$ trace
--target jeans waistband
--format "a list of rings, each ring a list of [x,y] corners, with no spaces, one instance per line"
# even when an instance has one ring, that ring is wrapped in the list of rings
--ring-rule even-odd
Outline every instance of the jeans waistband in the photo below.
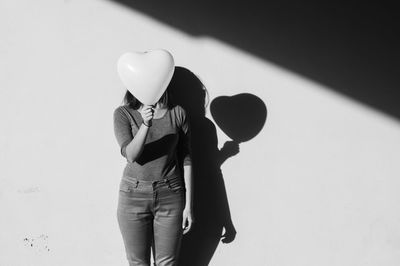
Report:
[[[177,175],[170,175],[158,180],[144,180],[138,179],[134,177],[129,177],[123,176],[122,179],[123,180],[127,182],[131,183],[134,185],[142,184],[143,185],[150,185],[166,183],[167,184],[170,182],[176,182],[177,179],[181,179],[181,177]]]

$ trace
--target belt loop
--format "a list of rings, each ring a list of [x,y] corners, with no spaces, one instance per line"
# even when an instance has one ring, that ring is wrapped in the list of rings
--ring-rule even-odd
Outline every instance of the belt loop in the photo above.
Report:
[[[171,186],[169,182],[170,180],[166,177],[165,176],[164,180],[168,187],[171,188]]]

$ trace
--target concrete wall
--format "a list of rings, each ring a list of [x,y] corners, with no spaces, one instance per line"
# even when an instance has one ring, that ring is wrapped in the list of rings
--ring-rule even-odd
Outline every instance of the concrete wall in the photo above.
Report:
[[[121,102],[124,91],[116,73],[116,61],[123,52],[165,48],[173,53],[177,65],[185,67],[198,75],[209,91],[210,99],[242,93],[250,93],[262,99],[268,110],[267,122],[261,132],[251,140],[240,144],[240,152],[221,165],[233,222],[238,233],[235,242],[218,246],[210,265],[240,265],[315,266],[398,265],[400,261],[400,215],[398,211],[400,180],[400,165],[396,163],[400,155],[400,126],[399,121],[335,92],[329,88],[210,37],[195,38],[123,6],[105,0],[65,1],[51,1],[3,0],[0,4],[0,207],[0,265],[126,265],[125,254],[115,215],[119,181],[125,161],[121,156],[112,130],[112,111]],[[218,147],[229,139],[217,126]],[[208,111],[206,117],[214,120]]]

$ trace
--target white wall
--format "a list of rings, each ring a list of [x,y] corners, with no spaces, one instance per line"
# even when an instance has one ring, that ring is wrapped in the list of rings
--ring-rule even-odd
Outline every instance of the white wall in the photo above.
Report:
[[[211,98],[247,92],[259,96],[268,107],[268,118],[264,129],[253,139],[240,145],[240,154],[226,161],[222,168],[233,218],[238,234],[234,243],[219,246],[210,265],[242,265],[313,266],[400,265],[400,214],[398,210],[400,182],[400,165],[395,163],[400,156],[400,124],[385,115],[335,93],[321,85],[212,39],[194,38],[133,11],[105,0],[56,1],[3,0],[0,4],[0,224],[0,265],[86,265],[126,265],[122,241],[116,220],[117,188],[125,161],[120,155],[112,127],[112,111],[120,102],[124,92],[116,72],[116,61],[123,52],[166,48],[174,54],[177,65],[184,66],[197,74],[208,88]],[[219,146],[229,139],[218,130]]]

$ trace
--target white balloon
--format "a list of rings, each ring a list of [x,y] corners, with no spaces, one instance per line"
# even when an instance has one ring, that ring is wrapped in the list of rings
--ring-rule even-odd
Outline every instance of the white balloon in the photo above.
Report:
[[[152,105],[158,102],[172,78],[175,67],[173,56],[167,51],[163,49],[159,49],[146,52],[129,52],[122,55],[119,59],[117,65],[119,76],[122,82],[131,93],[140,101],[144,104]]]

